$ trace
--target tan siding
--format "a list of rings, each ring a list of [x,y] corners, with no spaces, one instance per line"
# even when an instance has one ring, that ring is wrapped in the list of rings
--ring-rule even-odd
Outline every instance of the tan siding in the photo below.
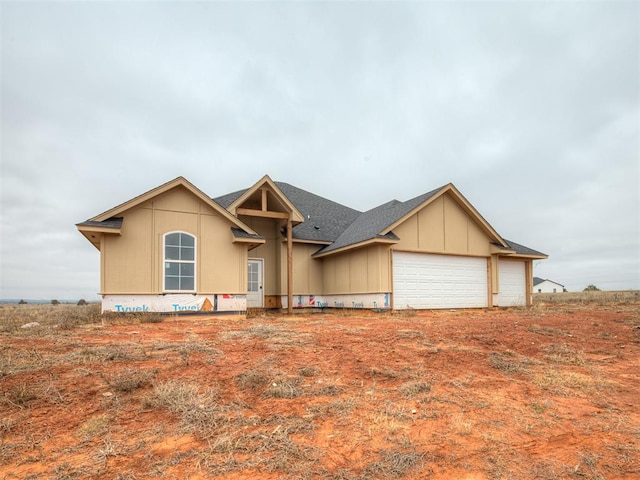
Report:
[[[121,236],[105,236],[102,253],[104,260],[104,280],[103,293],[148,293],[153,291],[152,278],[152,265],[153,261],[151,249],[153,241],[152,230],[152,211],[141,209],[125,213]]]
[[[105,236],[101,250],[102,280],[102,293],[109,294],[123,293],[128,294],[162,294],[164,265],[163,237],[167,232],[182,231],[197,236],[196,285],[198,293],[246,293],[246,265],[247,259],[246,246],[232,243],[231,224],[216,211],[196,198],[186,189],[180,187],[163,194],[137,207],[123,213],[122,236]]]
[[[381,278],[381,274],[380,263],[382,259],[380,252],[382,250],[378,247],[374,248],[370,248],[366,250],[367,258],[367,283],[365,292],[380,292]]]
[[[335,257],[325,257],[322,261],[323,283],[323,294],[332,294],[336,293],[336,264]]]
[[[296,295],[315,295],[323,293],[322,284],[322,264],[320,260],[315,260],[310,256],[318,250],[318,245],[309,245],[294,243],[293,248],[293,293]]]
[[[481,255],[486,256],[490,255],[490,243],[488,238],[470,218],[467,217],[468,253],[476,255]]]
[[[467,234],[467,216],[449,196],[445,194],[444,199],[445,232],[444,230],[445,250],[447,253],[458,254],[463,254],[468,253]]]
[[[443,195],[406,220],[392,231],[401,239],[392,248],[398,250],[421,252],[466,255],[488,256],[490,252],[490,242],[488,238],[471,217],[448,195]]]
[[[349,287],[348,291],[352,293],[368,292],[369,272],[368,253],[366,249],[358,249],[349,254]]]
[[[413,215],[393,230],[394,233],[401,239],[400,243],[403,249],[412,250],[420,250],[418,234],[418,222],[417,215]]]
[[[322,267],[324,286],[323,293],[328,295],[335,294],[382,293],[390,292],[389,267],[389,247],[374,245],[329,257],[325,257],[322,261]]]
[[[166,233],[174,231],[181,231],[196,236],[198,235],[198,214],[159,210],[154,210],[154,215],[155,233],[162,235]],[[125,223],[127,220],[125,217]]]
[[[339,255],[336,259],[336,267],[335,287],[336,293],[351,293],[350,286],[350,254],[345,254],[343,255]]]
[[[181,187],[177,187],[162,194],[156,197],[152,200],[153,208],[157,210],[161,210],[174,211],[184,213],[200,213],[200,200],[189,192],[186,188]]]
[[[199,286],[197,290],[208,293],[240,293],[246,291],[246,247],[231,243],[231,235],[228,222],[219,215],[200,215],[200,235],[198,243],[198,258]],[[162,234],[160,234],[160,242],[162,242]],[[243,268],[238,267],[239,261]]]
[[[440,252],[444,251],[444,198],[440,197],[425,208],[418,212],[419,234],[419,242],[418,249],[422,251],[429,251]]]

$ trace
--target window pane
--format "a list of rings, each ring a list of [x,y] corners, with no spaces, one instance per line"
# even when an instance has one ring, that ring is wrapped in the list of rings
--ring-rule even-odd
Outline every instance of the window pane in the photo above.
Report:
[[[194,278],[192,277],[182,277],[181,280],[181,290],[194,290]]]
[[[165,249],[165,260],[178,260],[180,259],[179,254],[180,256],[180,249],[179,247],[171,246],[166,246]]]
[[[185,247],[181,248],[181,260],[192,261],[195,259],[195,249],[193,248],[188,247]]]
[[[165,286],[166,290],[179,290],[179,278],[177,277],[166,276],[165,279]]]
[[[193,277],[194,275],[194,264],[192,263],[183,263],[181,264],[180,265],[180,276]]]
[[[194,237],[190,235],[186,234],[180,234],[181,236],[181,246],[193,247],[194,245]]]
[[[181,264],[170,262],[165,262],[165,275],[174,276],[178,276],[179,274],[179,265]]]
[[[180,233],[174,233],[166,235],[165,240],[165,245],[178,246],[180,245],[179,240],[180,242]]]

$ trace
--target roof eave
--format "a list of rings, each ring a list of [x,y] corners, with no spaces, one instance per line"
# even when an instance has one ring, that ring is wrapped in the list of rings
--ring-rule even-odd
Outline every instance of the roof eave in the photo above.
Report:
[[[121,227],[101,226],[96,226],[84,225],[81,223],[76,225],[77,229],[82,233],[89,233],[110,234],[121,235]]]
[[[549,256],[545,254],[526,254],[517,253],[513,254],[504,255],[505,257],[512,258],[534,259],[542,260],[550,258],[549,257]]]
[[[315,240],[300,238],[295,238],[295,237],[292,239],[293,243],[308,244],[319,245],[323,245],[327,246],[332,244],[334,242],[322,240]],[[282,241],[285,242],[287,241],[286,238],[283,238]]]
[[[312,255],[312,258],[320,258],[328,256],[335,254],[343,253],[347,251],[371,245],[376,244],[397,244],[399,241],[399,239],[392,239],[376,237],[377,238],[370,239],[352,244],[346,246],[323,252],[321,251],[316,253]]]

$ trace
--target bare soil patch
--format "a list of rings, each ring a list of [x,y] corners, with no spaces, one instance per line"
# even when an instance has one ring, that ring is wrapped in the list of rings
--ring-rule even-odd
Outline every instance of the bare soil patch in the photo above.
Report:
[[[637,296],[614,302],[538,303],[530,309],[465,310],[383,314],[343,311],[299,314],[291,316],[259,314],[246,320],[219,317],[101,318],[91,312],[85,325],[77,307],[39,312],[41,326],[21,330],[20,324],[33,321],[34,306],[0,307],[0,479],[79,479],[206,478],[307,479],[432,478],[631,479],[640,478],[640,301]]]

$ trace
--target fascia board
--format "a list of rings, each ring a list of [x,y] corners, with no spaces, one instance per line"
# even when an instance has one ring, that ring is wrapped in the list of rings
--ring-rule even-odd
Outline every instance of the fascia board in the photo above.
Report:
[[[80,224],[75,225],[79,231],[84,234],[85,232],[87,233],[110,234],[121,235],[121,227],[112,227],[90,226],[84,226]]]
[[[503,257],[513,259],[513,258],[532,259],[537,259],[542,260],[547,259],[550,257],[548,255],[544,254],[539,255],[523,254],[514,253],[514,254],[503,255],[499,255],[499,257]]]
[[[348,245],[337,249],[322,253],[317,253],[312,255],[312,258],[320,258],[336,254],[343,253],[347,251],[352,250],[366,246],[376,244],[397,244],[400,240],[394,240],[378,238],[375,238]]]

